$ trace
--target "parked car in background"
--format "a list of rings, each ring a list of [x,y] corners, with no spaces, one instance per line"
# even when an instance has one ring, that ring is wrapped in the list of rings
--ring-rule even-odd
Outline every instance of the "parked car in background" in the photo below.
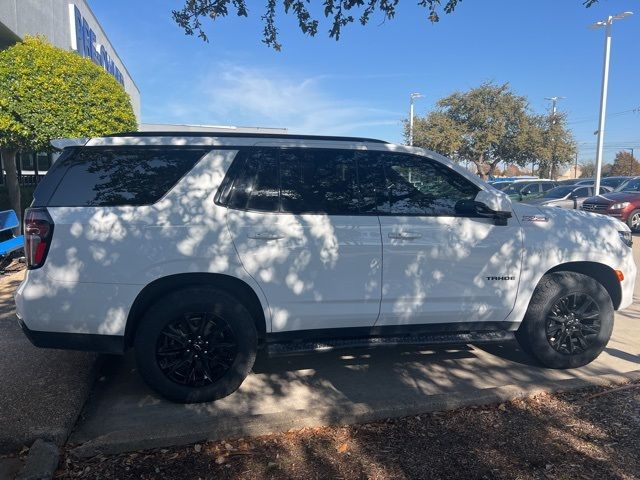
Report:
[[[522,201],[525,199],[532,199],[541,197],[545,193],[558,185],[557,182],[550,180],[542,180],[530,181],[519,181],[511,184],[506,188],[500,190],[508,195],[511,200],[516,201]]]
[[[586,199],[593,196],[595,188],[593,185],[588,186],[580,185],[560,185],[546,192],[542,197],[531,199],[526,199],[522,202],[529,204],[543,206],[554,206],[573,209],[579,208]],[[600,194],[610,193],[613,189],[610,187],[600,186]]]
[[[598,213],[614,217],[626,223],[632,231],[638,231],[640,228],[640,176],[630,178],[619,186],[615,191],[602,195],[591,197],[587,199],[583,202],[582,209],[585,211]]]
[[[625,181],[634,177],[624,176],[613,176],[609,177],[601,177],[601,186],[606,186],[610,187],[614,189],[621,185]],[[595,178],[579,178],[577,179],[567,179],[557,182],[561,185],[595,185]]]
[[[615,190],[617,188],[621,185],[628,180],[634,178],[630,176],[615,176],[613,177],[606,177],[602,178],[600,182],[601,186],[608,186]]]

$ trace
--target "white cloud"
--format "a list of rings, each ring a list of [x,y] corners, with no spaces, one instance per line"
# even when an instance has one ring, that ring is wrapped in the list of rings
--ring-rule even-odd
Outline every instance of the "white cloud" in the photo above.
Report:
[[[166,122],[253,126],[286,127],[292,132],[303,133],[346,135],[366,132],[367,128],[385,126],[399,126],[403,113],[376,108],[361,101],[342,98],[327,84],[331,81],[338,83],[335,77],[327,76],[302,78],[279,71],[254,68],[234,64],[220,63],[200,82],[196,82],[195,89],[189,96],[189,101],[174,101],[165,106]]]

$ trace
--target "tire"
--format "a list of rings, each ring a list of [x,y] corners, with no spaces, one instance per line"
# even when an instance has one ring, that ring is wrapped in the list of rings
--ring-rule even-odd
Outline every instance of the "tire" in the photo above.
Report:
[[[146,383],[154,390],[169,400],[182,403],[194,403],[212,401],[225,397],[237,390],[252,368],[255,360],[258,341],[254,320],[245,306],[231,295],[215,287],[189,287],[168,294],[152,305],[145,313],[137,329],[134,341],[135,354],[140,374]]]
[[[628,217],[626,222],[632,232],[637,232],[640,228],[640,209],[636,209],[631,212]]]
[[[610,296],[601,284],[589,276],[572,272],[558,272],[544,275],[535,290],[522,323],[516,333],[516,337],[524,351],[530,354],[547,367],[562,369],[584,366],[597,358],[607,345],[613,329],[614,311]]]

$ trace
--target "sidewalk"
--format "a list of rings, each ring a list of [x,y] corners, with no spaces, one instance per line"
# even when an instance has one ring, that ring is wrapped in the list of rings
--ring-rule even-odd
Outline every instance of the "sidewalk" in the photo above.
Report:
[[[0,277],[0,353],[2,358],[0,368],[0,453],[16,452],[24,445],[28,446],[37,438],[44,438],[62,445],[74,424],[90,390],[94,373],[95,355],[77,352],[38,349],[32,346],[19,327],[14,312],[13,294],[24,275],[24,270],[6,274]],[[13,264],[10,269],[25,268],[23,264]]]

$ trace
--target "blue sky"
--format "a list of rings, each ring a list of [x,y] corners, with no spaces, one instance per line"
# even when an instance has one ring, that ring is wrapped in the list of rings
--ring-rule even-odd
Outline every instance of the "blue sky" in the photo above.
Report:
[[[338,43],[324,34],[331,26],[324,20],[315,39],[300,34],[294,18],[280,13],[279,22],[282,51],[278,53],[261,43],[262,27],[260,20],[266,1],[248,0],[250,19],[230,17],[207,25],[210,43],[185,35],[171,18],[171,10],[180,6],[182,0],[90,0],[91,6],[142,92],[142,122],[285,127],[299,133],[371,136],[397,142],[402,141],[402,119],[408,117],[408,93],[416,91],[426,95],[416,103],[417,114],[425,114],[438,99],[454,91],[470,89],[484,81],[509,82],[516,93],[529,97],[533,111],[544,112],[549,106],[544,96],[565,96],[558,108],[569,113],[569,122],[580,145],[580,162],[594,159],[603,56],[604,31],[586,28],[593,22],[625,10],[635,11],[636,15],[614,24],[605,148],[607,161],[622,147],[637,147],[636,156],[640,155],[640,2],[636,0],[600,0],[600,4],[586,10],[580,0],[479,0],[462,2],[452,15],[442,15],[441,23],[431,24],[415,0],[402,0],[394,20],[383,22],[379,14],[365,28],[356,23],[347,27]]]

